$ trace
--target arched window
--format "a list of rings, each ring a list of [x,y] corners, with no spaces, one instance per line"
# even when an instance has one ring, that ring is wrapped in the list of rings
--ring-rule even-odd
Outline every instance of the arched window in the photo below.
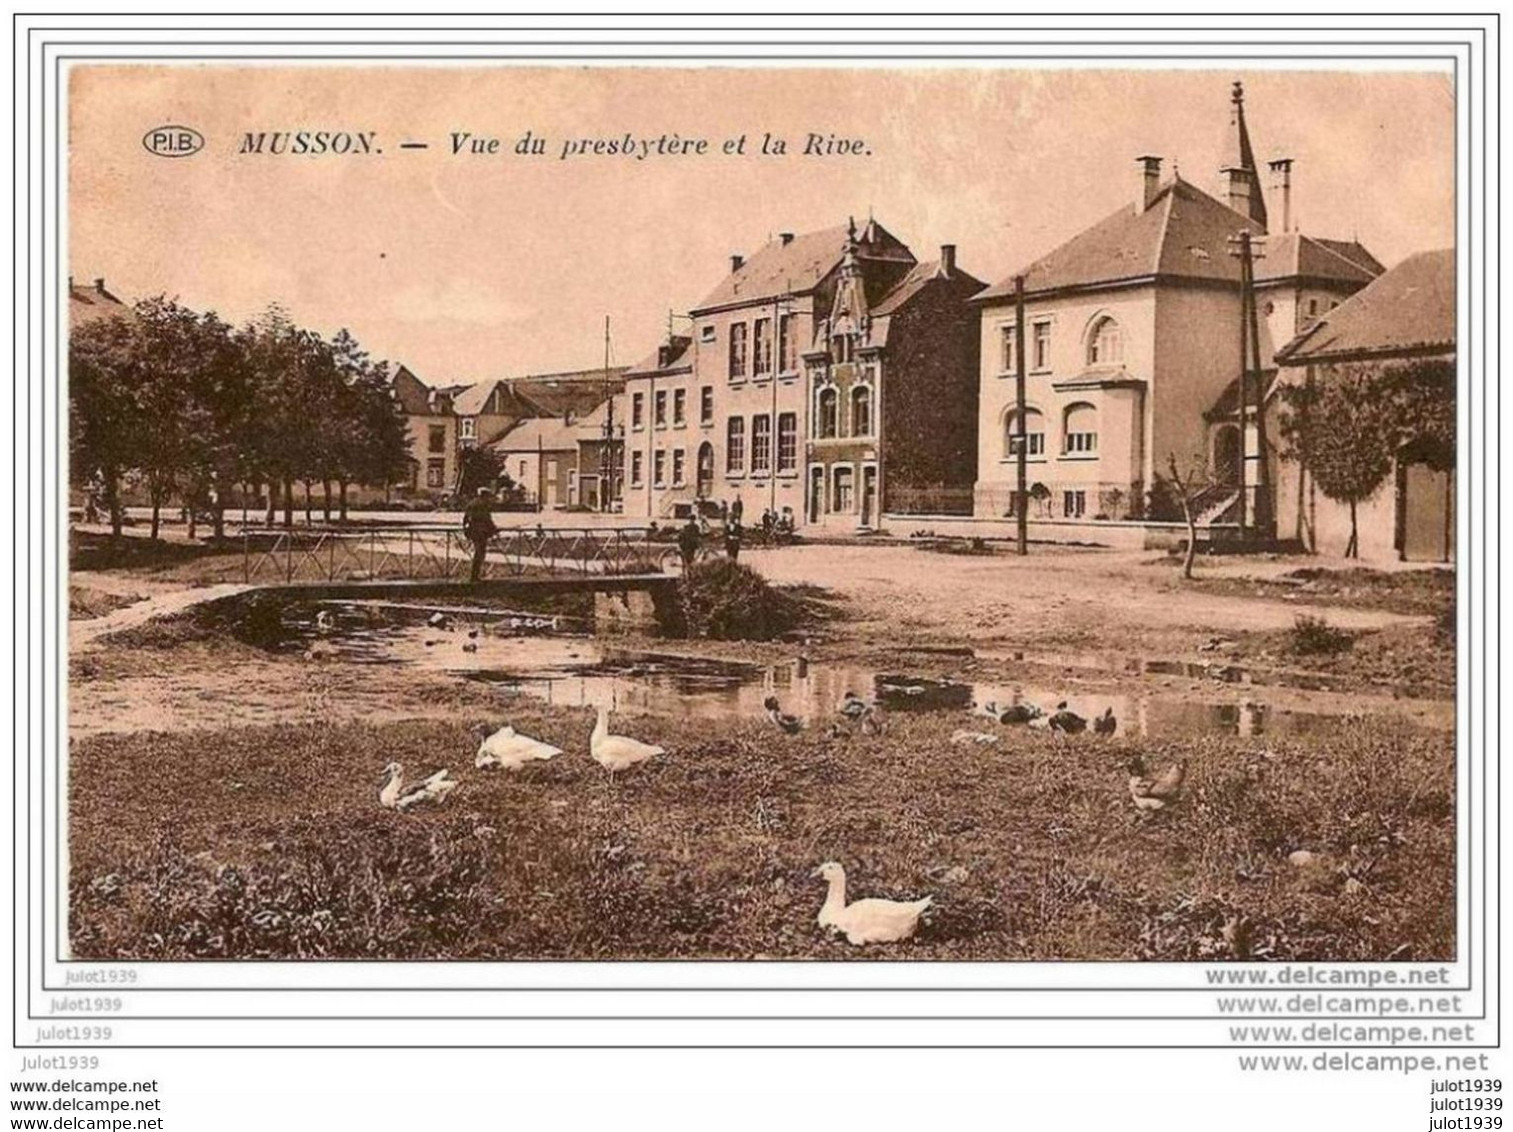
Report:
[[[1017,427],[1018,419],[1017,411],[1011,407],[1004,416],[1004,428],[1003,447],[1004,459],[1012,460],[1017,457],[1016,439],[1021,430],[1026,438],[1026,457],[1032,459],[1043,458],[1045,453],[1044,420],[1041,411],[1027,407],[1025,414],[1025,428],[1022,430]]]
[[[1093,366],[1122,364],[1124,359],[1124,347],[1122,331],[1116,321],[1110,317],[1105,316],[1097,320],[1089,332],[1087,351],[1087,364]]]
[[[1065,411],[1063,433],[1063,455],[1092,455],[1097,453],[1098,430],[1097,410],[1091,403],[1079,402],[1068,406]]]
[[[815,423],[815,435],[820,438],[835,438],[838,434],[838,395],[835,387],[828,387],[821,390],[818,397],[818,410]]]
[[[851,436],[866,437],[872,435],[872,389],[868,386],[862,385],[854,388],[851,393]]]

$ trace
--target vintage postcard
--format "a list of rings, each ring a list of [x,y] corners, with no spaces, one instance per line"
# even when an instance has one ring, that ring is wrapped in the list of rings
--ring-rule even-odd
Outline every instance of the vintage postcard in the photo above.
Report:
[[[1454,963],[1467,957],[1457,866],[1457,567],[1459,559],[1456,79],[1432,60],[1373,67],[868,64],[253,62],[73,62],[64,73],[66,223],[59,344],[66,370],[68,617],[64,957],[78,961],[331,960],[795,960]]]

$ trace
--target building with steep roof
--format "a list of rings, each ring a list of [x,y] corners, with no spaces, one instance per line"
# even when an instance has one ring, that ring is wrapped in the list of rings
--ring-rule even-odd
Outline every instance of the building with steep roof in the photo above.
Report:
[[[69,324],[71,329],[103,317],[120,317],[131,314],[131,308],[108,290],[104,278],[96,278],[90,287],[79,285],[70,277],[68,281],[69,313]]]
[[[859,229],[851,223],[806,234],[782,233],[749,258],[733,255],[727,276],[690,312],[691,332],[675,335],[627,373],[626,512],[660,520],[686,513],[700,500],[733,504],[739,499],[747,525],[769,510],[798,522],[874,526],[882,507],[882,391],[895,388],[905,404],[908,371],[938,382],[931,410],[950,404],[959,416],[971,404],[975,379],[975,315],[964,299],[982,285],[956,268],[953,249],[946,249],[942,262],[922,266],[907,247],[873,219]],[[955,303],[952,315],[934,320],[953,345],[926,360],[929,314]],[[972,448],[970,411],[937,442],[950,449]],[[866,390],[864,408],[847,404],[829,415],[830,400],[853,387]],[[882,361],[890,347],[911,361],[885,379]],[[853,353],[832,359],[831,340],[851,342]],[[919,460],[921,474],[939,475],[933,464]]]
[[[413,498],[439,500],[453,491],[457,477],[457,422],[449,392],[426,384],[401,363],[391,378],[391,393],[402,409],[407,423],[410,471],[405,493]]]
[[[1359,243],[1306,237],[1292,228],[1292,160],[1270,161],[1277,220],[1268,212],[1238,82],[1232,92],[1230,146],[1220,171],[1218,197],[1177,176],[1162,180],[1160,156],[1139,157],[1132,201],[1024,268],[1027,397],[1025,421],[1019,422],[1016,403],[1014,277],[985,290],[976,300],[982,312],[977,475],[973,512],[980,518],[1010,517],[1024,505],[1035,519],[1069,523],[1147,518],[1155,511],[1151,487],[1172,456],[1184,465],[1206,460],[1220,483],[1203,503],[1205,522],[1227,522],[1239,508],[1243,480],[1260,491],[1259,464],[1276,462],[1276,451],[1258,452],[1259,437],[1241,440],[1239,428],[1213,428],[1205,415],[1231,387],[1232,406],[1238,408],[1242,292],[1238,240],[1247,233],[1253,244],[1262,369],[1274,370],[1273,351],[1381,273],[1381,265]],[[1028,455],[1030,500],[1016,500],[1016,446],[1021,435]]]
[[[1405,380],[1422,381],[1429,397],[1453,396],[1456,355],[1456,262],[1453,248],[1414,254],[1320,317],[1276,352],[1277,373],[1267,405],[1273,433],[1280,432],[1281,400],[1275,393],[1287,384],[1328,382],[1342,366],[1361,366],[1373,371],[1396,370]],[[1411,437],[1393,453],[1392,470],[1374,496],[1357,504],[1354,524],[1348,505],[1328,499],[1317,487],[1304,459],[1283,459],[1277,473],[1278,534],[1314,549],[1334,552],[1344,547],[1355,528],[1360,558],[1448,562],[1454,559],[1455,469],[1442,445]]]

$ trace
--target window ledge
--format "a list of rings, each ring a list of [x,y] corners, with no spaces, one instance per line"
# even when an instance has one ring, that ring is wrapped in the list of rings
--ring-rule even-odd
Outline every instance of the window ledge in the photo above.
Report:
[[[1048,462],[1046,456],[1026,456],[1026,464],[1044,464]],[[1005,465],[1012,466],[1017,465],[1018,460],[1017,456],[1001,457],[999,463]]]
[[[1079,453],[1071,454],[1063,453],[1058,458],[1059,461],[1073,462],[1093,462],[1100,459],[1100,453]]]

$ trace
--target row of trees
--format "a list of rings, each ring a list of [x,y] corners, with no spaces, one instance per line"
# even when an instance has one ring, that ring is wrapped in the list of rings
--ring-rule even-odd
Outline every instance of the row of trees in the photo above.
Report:
[[[344,518],[349,484],[393,484],[409,473],[406,421],[390,390],[389,364],[372,360],[345,329],[329,340],[295,325],[277,305],[243,327],[232,327],[212,313],[199,313],[163,296],[137,302],[129,316],[96,318],[73,329],[70,336],[70,480],[75,487],[99,493],[118,535],[121,529],[123,484],[139,482],[152,507],[152,537],[158,538],[161,507],[177,498],[190,512],[209,511],[220,537],[230,488],[266,499],[267,521],[272,524],[281,498],[285,525],[292,525],[296,484],[303,486],[307,513],[314,485],[321,486],[326,517],[332,516],[334,484],[340,512]]]

